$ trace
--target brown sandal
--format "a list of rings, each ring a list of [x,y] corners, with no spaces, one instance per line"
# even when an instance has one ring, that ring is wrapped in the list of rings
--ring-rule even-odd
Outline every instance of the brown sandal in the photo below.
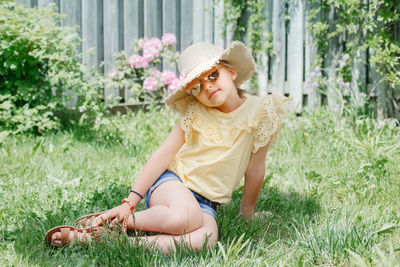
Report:
[[[83,240],[78,237],[79,234],[83,234],[83,238],[86,240],[92,240],[93,238],[97,238],[101,235],[101,231],[98,230],[100,229],[89,228],[79,229],[72,226],[58,226],[51,229],[46,233],[45,237],[46,243],[50,246],[62,247],[70,244],[72,240],[78,238],[79,242]],[[52,237],[56,232],[61,232],[61,238],[58,240],[61,240],[61,244],[59,244],[53,243]],[[69,241],[69,236],[71,231],[75,232],[74,233],[74,237],[70,240]]]
[[[74,224],[84,228],[89,227],[92,225],[94,219],[101,215],[105,213],[105,211],[102,212],[85,215],[79,218],[74,221]]]

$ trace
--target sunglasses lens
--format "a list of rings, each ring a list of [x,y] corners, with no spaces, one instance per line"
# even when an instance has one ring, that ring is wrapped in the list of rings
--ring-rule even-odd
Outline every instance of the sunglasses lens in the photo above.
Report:
[[[215,70],[215,71],[208,75],[206,78],[207,81],[216,81],[218,79],[219,75],[219,71],[217,70]]]
[[[199,94],[201,90],[201,83],[199,83],[195,85],[190,89],[190,95],[195,96],[199,95]]]

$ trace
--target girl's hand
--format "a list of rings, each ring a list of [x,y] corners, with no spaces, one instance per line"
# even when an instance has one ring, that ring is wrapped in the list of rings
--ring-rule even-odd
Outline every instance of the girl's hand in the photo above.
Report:
[[[103,221],[105,222],[111,220],[113,220],[112,221],[109,226],[112,227],[116,224],[125,220],[128,219],[131,214],[130,207],[127,203],[124,203],[107,211],[101,215],[96,218],[91,226],[95,227],[99,225],[102,225]]]

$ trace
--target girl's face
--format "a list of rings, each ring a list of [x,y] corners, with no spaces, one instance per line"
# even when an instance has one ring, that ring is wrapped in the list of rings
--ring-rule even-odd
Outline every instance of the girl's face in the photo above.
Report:
[[[237,72],[233,68],[229,68],[221,65],[218,65],[217,67],[204,74],[197,80],[195,80],[188,85],[187,88],[192,88],[197,84],[201,84],[200,88],[198,87],[192,91],[197,91],[195,97],[203,104],[209,107],[213,107],[223,111],[225,107],[236,103],[232,103],[240,99],[234,82],[237,76]]]

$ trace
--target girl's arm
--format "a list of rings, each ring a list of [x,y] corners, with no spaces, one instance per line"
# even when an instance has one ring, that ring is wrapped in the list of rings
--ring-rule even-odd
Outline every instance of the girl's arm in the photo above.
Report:
[[[164,142],[151,156],[143,168],[142,171],[132,189],[139,193],[143,196],[160,175],[166,170],[183,144],[185,140],[184,139],[184,132],[181,127],[179,121]],[[130,193],[128,199],[135,207],[140,200],[140,198],[138,195],[134,193]]]
[[[166,170],[178,151],[184,143],[184,132],[180,126],[179,121],[163,143],[151,156],[146,163],[132,189],[134,190],[143,196],[160,175]],[[114,219],[113,223],[110,226],[119,221],[126,219],[130,214],[129,204],[125,203],[109,210],[95,219],[92,226],[96,226],[109,219]],[[141,199],[140,196],[132,192],[128,195],[128,200],[131,205],[136,206]]]
[[[251,154],[249,162],[247,169],[245,173],[245,179],[243,196],[241,205],[240,209],[240,213],[243,217],[248,218],[252,218],[254,211],[254,207],[263,183],[265,174],[265,163],[266,155],[270,144],[260,148],[256,153]]]

